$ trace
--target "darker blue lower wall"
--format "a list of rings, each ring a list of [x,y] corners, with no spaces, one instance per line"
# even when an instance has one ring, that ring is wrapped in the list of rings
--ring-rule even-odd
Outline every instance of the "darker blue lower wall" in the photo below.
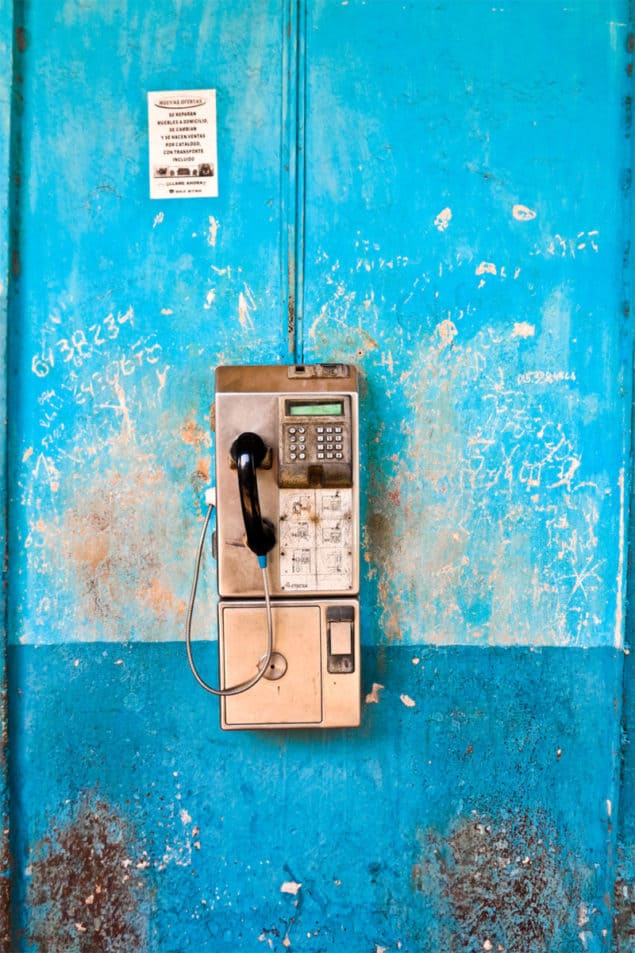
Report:
[[[13,903],[14,949],[72,953],[313,951],[444,951],[472,953],[486,949],[543,953],[611,950],[613,907],[616,720],[623,654],[611,650],[393,647],[365,650],[364,690],[379,700],[366,703],[360,730],[327,732],[221,733],[216,702],[197,688],[188,671],[183,644],[101,644],[12,648],[9,658],[12,814],[22,825],[12,833],[16,876]],[[216,646],[197,645],[197,652],[213,669]]]

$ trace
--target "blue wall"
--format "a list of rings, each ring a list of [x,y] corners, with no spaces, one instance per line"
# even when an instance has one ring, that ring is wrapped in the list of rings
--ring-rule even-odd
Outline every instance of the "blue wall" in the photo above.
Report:
[[[12,873],[10,951],[375,951],[620,951],[629,949],[634,934],[632,748],[621,758],[622,692],[632,730],[632,678],[624,669],[631,460],[632,333],[629,313],[632,17],[627,0],[512,3],[350,0],[205,2],[103,4],[36,0],[16,7],[16,31],[0,33],[0,48],[16,57],[12,102],[0,91],[5,168],[11,115],[13,210],[5,191],[0,279],[9,289],[8,771]],[[364,712],[359,731],[221,733],[216,704],[195,687],[184,658],[183,623],[205,486],[213,480],[209,413],[216,365],[296,359],[353,361],[362,371]],[[154,201],[148,199],[146,93],[150,90],[215,88],[218,94],[219,199]],[[216,668],[214,570],[209,557],[197,614],[197,656],[210,673]],[[20,265],[7,283],[9,255]]]

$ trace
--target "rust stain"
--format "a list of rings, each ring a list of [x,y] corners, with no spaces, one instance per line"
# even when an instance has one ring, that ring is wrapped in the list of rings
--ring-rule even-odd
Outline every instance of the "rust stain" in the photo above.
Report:
[[[614,920],[615,953],[631,953],[635,947],[635,882],[630,882],[621,878],[617,878],[614,887],[614,907],[615,911]]]
[[[427,850],[410,874],[414,891],[441,897],[440,921],[447,924],[447,953],[472,953],[477,950],[542,951],[568,948],[568,939],[579,934],[578,915],[581,905],[581,885],[589,875],[562,847],[562,840],[552,823],[538,812],[534,815],[515,809],[496,817],[474,812],[452,829],[446,838],[429,830],[422,839]]]
[[[210,440],[207,430],[205,430],[193,420],[185,423],[180,430],[180,437],[185,444],[195,447],[199,452],[201,445],[209,446]]]
[[[27,50],[28,44],[27,34],[26,29],[22,26],[17,26],[15,32],[16,46],[19,53],[23,53]]]
[[[176,597],[172,591],[163,586],[158,579],[153,579],[150,584],[142,593],[142,598],[146,604],[155,610],[157,614],[162,614],[166,609],[175,612],[180,615],[184,615],[186,607],[186,602]]]
[[[198,460],[197,459],[194,475],[197,482],[201,482],[208,483],[210,479],[210,462],[209,458],[203,458]]]
[[[134,839],[126,822],[103,800],[89,796],[84,798],[69,820],[58,826],[54,821],[47,836],[36,846],[31,864],[31,877],[27,898],[33,916],[29,940],[46,953],[128,953],[147,949],[147,917],[143,910],[148,891],[139,867],[148,866],[134,856],[139,848],[128,844]]]
[[[84,495],[79,496],[75,506],[66,512],[61,533],[53,527],[45,528],[43,536],[51,545],[55,545],[54,535],[61,539],[62,551],[68,563],[75,567],[74,583],[78,588],[86,615],[100,620],[109,627],[120,628],[122,608],[129,605],[134,593],[143,594],[161,574],[162,562],[161,551],[165,548],[161,522],[148,516],[147,503],[150,495],[154,495],[153,515],[161,513],[162,509],[156,474],[141,471],[125,479],[120,474],[112,474]]]

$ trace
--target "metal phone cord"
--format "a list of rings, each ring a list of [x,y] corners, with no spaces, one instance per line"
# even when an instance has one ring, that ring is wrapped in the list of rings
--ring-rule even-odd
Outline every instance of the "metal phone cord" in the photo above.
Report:
[[[191,644],[191,632],[193,612],[195,602],[205,540],[214,505],[209,503],[203,525],[196,555],[193,582],[186,615],[186,646],[188,661],[193,675],[200,686],[208,692],[216,696],[230,696],[240,694],[255,686],[267,673],[272,660],[273,648],[273,627],[269,589],[266,565],[266,561],[259,556],[259,563],[262,571],[264,595],[267,623],[267,647],[264,655],[258,661],[258,673],[250,679],[236,685],[225,688],[215,688],[208,684],[200,675],[194,662]]]

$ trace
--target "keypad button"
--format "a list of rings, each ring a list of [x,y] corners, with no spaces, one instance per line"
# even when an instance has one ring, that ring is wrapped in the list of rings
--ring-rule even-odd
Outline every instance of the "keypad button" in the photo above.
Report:
[[[341,459],[343,458],[343,454],[338,452],[339,453],[335,453],[335,458],[337,459]]]
[[[306,455],[304,452],[300,452],[298,456],[299,459],[302,460],[306,459]]]
[[[323,452],[318,452],[317,455],[317,459],[320,460],[324,459],[325,455]]]
[[[289,455],[289,459],[292,460],[296,460],[296,454],[294,453],[290,453]]]
[[[342,433],[343,428],[341,426],[337,426],[334,428],[334,432],[340,434],[338,433]]]
[[[326,455],[327,459],[333,459],[333,454],[332,452],[328,452]]]
[[[333,428],[331,427],[326,427],[326,433],[331,433],[333,432]]]
[[[301,433],[305,433],[305,428],[303,427],[299,427],[298,429],[298,433],[303,434]]]
[[[333,446],[335,446],[335,450],[341,451],[343,449],[343,445],[341,443],[337,443]]]
[[[324,431],[324,427],[320,426],[319,425],[316,429],[318,434],[322,434]]]
[[[288,429],[288,433],[291,434],[295,434],[296,432],[296,428],[294,427],[289,427]]]

